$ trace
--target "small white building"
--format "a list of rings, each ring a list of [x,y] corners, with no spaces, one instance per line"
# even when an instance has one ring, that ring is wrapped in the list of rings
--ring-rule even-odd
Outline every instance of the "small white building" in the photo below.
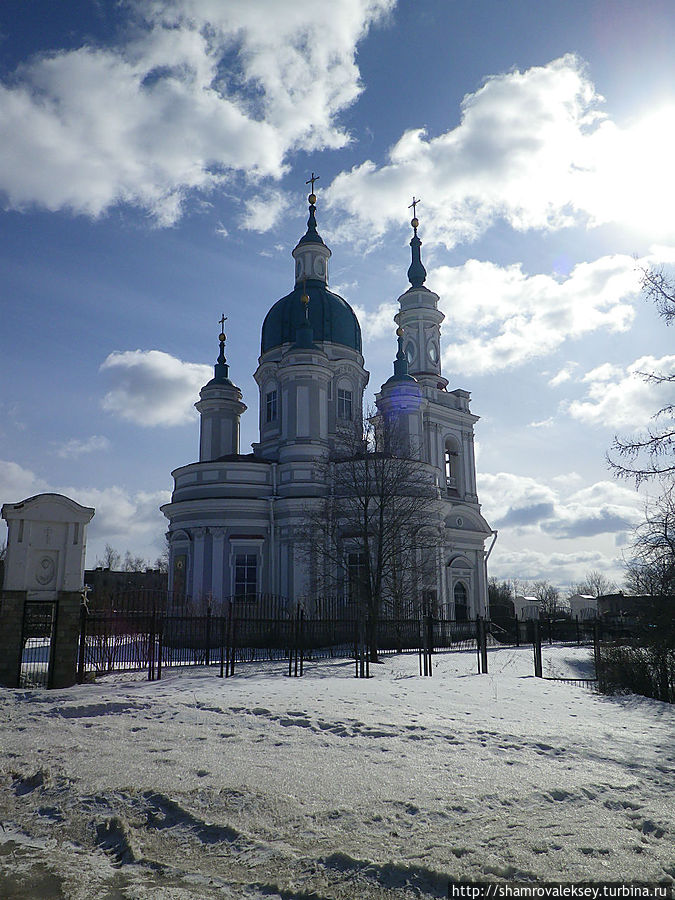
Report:
[[[597,598],[590,595],[576,594],[569,598],[569,603],[571,615],[573,619],[591,619],[597,617]]]
[[[515,614],[518,619],[530,619],[532,620],[540,618],[542,604],[540,600],[533,596],[516,595],[514,602],[514,608]]]

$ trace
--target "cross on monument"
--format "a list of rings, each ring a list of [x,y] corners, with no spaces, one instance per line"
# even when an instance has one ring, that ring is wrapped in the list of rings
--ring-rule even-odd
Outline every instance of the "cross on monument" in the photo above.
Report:
[[[221,334],[224,330],[224,323],[227,319],[229,317],[225,317],[223,312],[219,321],[220,326],[221,324]]]
[[[417,218],[416,217],[416,205],[422,201],[420,199],[416,199],[413,194],[412,202],[409,206],[408,208],[412,208],[413,210],[413,217]]]
[[[311,193],[314,194],[314,181],[319,180],[320,176],[315,176],[313,172],[310,179],[306,181],[306,185],[311,183]]]

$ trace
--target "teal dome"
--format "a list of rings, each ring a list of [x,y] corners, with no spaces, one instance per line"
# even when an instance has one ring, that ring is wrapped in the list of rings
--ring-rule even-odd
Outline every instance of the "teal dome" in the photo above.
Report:
[[[305,284],[298,282],[293,291],[275,303],[269,311],[262,325],[261,354],[286,343],[294,343],[297,339],[296,330],[305,322],[305,308],[300,298],[305,291],[311,300],[307,306],[309,322],[313,332],[313,341],[318,342],[328,341],[346,346],[361,353],[362,348],[361,331],[357,317],[348,303],[338,295],[328,290],[324,282],[318,279],[307,279]]]

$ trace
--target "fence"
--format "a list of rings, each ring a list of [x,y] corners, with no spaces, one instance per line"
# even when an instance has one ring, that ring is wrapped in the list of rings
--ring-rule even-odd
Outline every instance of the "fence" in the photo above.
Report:
[[[81,683],[89,673],[102,674],[114,671],[147,670],[149,679],[159,678],[164,667],[199,665],[219,665],[221,675],[232,674],[237,663],[270,660],[289,660],[289,674],[302,674],[305,661],[326,658],[356,658],[358,672],[367,673],[366,635],[370,634],[369,621],[352,605],[336,599],[322,599],[299,605],[273,595],[255,595],[248,597],[230,597],[218,604],[199,606],[163,592],[135,591],[107,596],[103,602],[92,599],[82,610],[78,671],[78,679]],[[476,642],[476,624],[471,622],[458,622],[423,615],[411,608],[404,617],[396,617],[383,613],[377,624],[377,646],[379,654],[386,654],[456,647],[474,647]]]

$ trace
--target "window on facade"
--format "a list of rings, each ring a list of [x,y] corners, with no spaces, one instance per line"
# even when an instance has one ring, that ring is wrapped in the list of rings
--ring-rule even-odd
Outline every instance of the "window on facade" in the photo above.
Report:
[[[276,420],[278,415],[277,400],[277,390],[273,390],[266,393],[266,422],[271,422]]]
[[[338,389],[337,406],[337,416],[341,419],[352,420],[352,392],[344,389]]]
[[[236,597],[241,598],[254,598],[257,591],[257,555],[254,553],[240,553],[235,555],[235,577],[234,592]]]
[[[446,487],[451,490],[457,490],[458,486],[458,453],[450,446],[446,444],[445,455],[445,465]]]
[[[348,552],[347,560],[348,580],[348,599],[350,603],[354,603],[358,602],[363,598],[365,581],[367,576],[366,557],[365,552],[361,551]]]
[[[455,584],[453,593],[455,605],[455,617],[457,621],[466,621],[468,617],[468,608],[467,610],[468,596],[466,587],[461,581]]]

